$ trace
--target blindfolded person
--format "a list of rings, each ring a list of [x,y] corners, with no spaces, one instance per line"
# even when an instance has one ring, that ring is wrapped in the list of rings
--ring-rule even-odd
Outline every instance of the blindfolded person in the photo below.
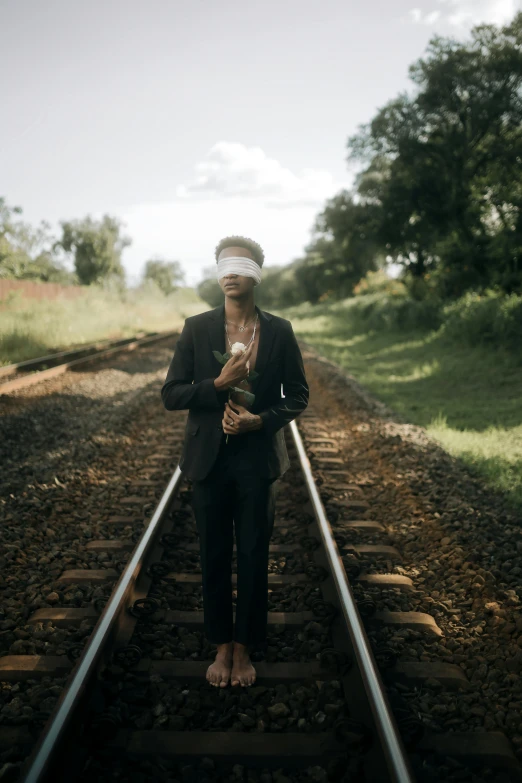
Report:
[[[166,410],[189,409],[180,469],[192,483],[192,506],[199,535],[203,590],[204,626],[206,639],[217,647],[215,662],[208,667],[206,679],[216,687],[253,685],[256,675],[249,654],[253,647],[266,645],[268,598],[268,553],[274,522],[276,482],[290,467],[283,429],[307,407],[309,394],[301,353],[290,322],[262,310],[255,304],[254,290],[261,282],[264,253],[259,244],[245,237],[235,236],[223,238],[215,249],[217,280],[225,297],[223,305],[185,320],[161,393]],[[231,577],[234,531],[237,551],[237,595],[235,625],[233,614]]]

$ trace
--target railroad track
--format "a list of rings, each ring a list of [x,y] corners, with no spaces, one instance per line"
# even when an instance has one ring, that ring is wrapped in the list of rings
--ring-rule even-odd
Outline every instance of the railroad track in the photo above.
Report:
[[[406,609],[416,585],[396,568],[402,554],[388,542],[386,527],[373,521],[363,486],[352,483],[339,454],[337,439],[311,407],[290,427],[292,467],[281,481],[270,561],[270,603],[268,648],[253,654],[258,679],[252,688],[213,689],[204,679],[213,650],[204,640],[197,536],[189,507],[190,488],[176,469],[143,532],[141,513],[112,516],[101,525],[107,536],[87,545],[100,553],[132,553],[123,574],[111,569],[65,571],[58,580],[64,589],[85,583],[99,585],[106,596],[87,607],[40,608],[27,622],[37,628],[50,622],[65,631],[95,626],[86,643],[70,646],[68,657],[10,655],[0,659],[1,681],[46,683],[46,691],[67,684],[35,747],[35,730],[9,728],[11,742],[33,750],[20,779],[28,781],[182,780],[201,781],[242,780],[281,783],[297,781],[521,780],[520,768],[504,735],[496,733],[427,732],[408,697],[433,687],[443,703],[448,692],[467,689],[467,680],[461,668],[448,663],[399,663],[385,643],[387,633],[411,633],[435,644],[442,634],[431,615]],[[144,506],[143,488],[159,483],[155,470],[173,462],[183,434],[184,414],[175,414],[171,440],[151,455],[149,476],[137,482],[136,495],[125,499],[128,508]],[[137,532],[122,539],[118,534],[133,524]],[[404,607],[402,612],[386,608],[391,602]]]
[[[104,358],[120,352],[131,351],[142,346],[165,339],[171,338],[178,333],[169,331],[161,333],[140,333],[133,337],[116,340],[110,340],[102,341],[72,350],[61,352],[0,367],[0,395],[9,393],[41,382],[57,376],[90,362]]]

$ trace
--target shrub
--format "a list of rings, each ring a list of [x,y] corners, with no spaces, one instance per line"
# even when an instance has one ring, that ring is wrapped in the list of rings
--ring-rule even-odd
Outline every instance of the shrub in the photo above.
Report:
[[[418,301],[405,296],[375,294],[356,298],[351,306],[351,314],[361,327],[377,330],[388,329],[405,331],[438,329],[441,325],[442,311],[441,303],[437,300]]]
[[[482,295],[470,292],[464,295],[460,299],[444,308],[444,314],[443,335],[453,341],[464,341],[469,344],[485,343],[502,345],[510,349],[522,349],[522,296],[514,294],[507,295],[493,291],[489,291]]]
[[[407,290],[405,284],[400,280],[390,277],[385,270],[380,269],[376,271],[368,271],[366,275],[354,286],[353,292],[355,296],[361,296],[376,293],[383,293],[395,296],[402,296],[406,294]]]

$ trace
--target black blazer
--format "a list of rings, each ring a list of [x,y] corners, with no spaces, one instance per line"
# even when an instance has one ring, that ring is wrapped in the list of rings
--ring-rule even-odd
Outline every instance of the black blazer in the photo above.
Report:
[[[222,366],[211,351],[226,352],[224,330],[224,304],[212,310],[187,318],[180,336],[161,393],[164,406],[168,410],[189,409],[183,450],[179,465],[183,473],[191,480],[203,480],[214,465],[223,438],[222,419],[228,391],[218,392],[213,381],[220,374]],[[278,478],[289,468],[289,462],[283,428],[307,407],[309,394],[302,358],[290,321],[262,311],[256,306],[261,323],[255,370],[259,375],[251,384],[255,400],[250,410],[263,418],[263,427],[259,430],[229,436],[244,440],[248,455],[261,477]],[[285,396],[281,395],[281,385]]]

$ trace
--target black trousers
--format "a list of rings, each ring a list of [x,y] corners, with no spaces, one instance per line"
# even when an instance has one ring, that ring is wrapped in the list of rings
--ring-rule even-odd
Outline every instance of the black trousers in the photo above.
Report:
[[[217,461],[204,481],[193,481],[192,504],[199,536],[202,573],[205,636],[213,645],[232,641],[251,646],[262,646],[266,643],[268,600],[268,562],[269,542],[273,531],[275,510],[276,480],[259,477],[250,463],[241,442],[242,436],[229,436],[228,445],[224,434]],[[231,582],[234,528],[237,552],[237,593],[235,627],[233,626],[232,586]]]

